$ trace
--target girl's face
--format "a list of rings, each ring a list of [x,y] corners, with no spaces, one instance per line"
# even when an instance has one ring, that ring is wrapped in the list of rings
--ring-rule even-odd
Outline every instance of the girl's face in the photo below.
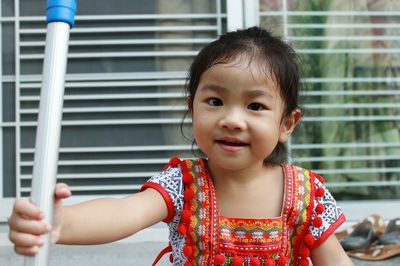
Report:
[[[245,60],[235,60],[230,63],[215,65],[202,74],[193,102],[191,111],[193,121],[194,137],[201,150],[207,155],[210,164],[223,170],[242,170],[263,165],[263,160],[271,154],[278,142],[285,142],[294,128],[295,124],[282,120],[284,105],[275,82],[265,76],[259,69],[257,65],[250,64]]]

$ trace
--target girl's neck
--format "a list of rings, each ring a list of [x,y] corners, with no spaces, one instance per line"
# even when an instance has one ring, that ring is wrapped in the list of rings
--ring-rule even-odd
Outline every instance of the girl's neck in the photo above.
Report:
[[[215,168],[211,162],[208,162],[208,169],[212,178],[218,204],[220,215],[230,217],[263,218],[269,218],[278,217],[281,213],[284,194],[284,176],[282,166],[268,166],[262,165],[258,168],[254,167],[250,169],[244,169],[237,171]],[[266,201],[270,204],[265,204]]]
[[[242,189],[252,185],[257,184],[259,180],[263,180],[275,177],[277,172],[281,171],[281,166],[267,166],[261,163],[252,167],[238,170],[224,169],[219,167],[212,163],[213,162],[207,161],[207,166],[214,184],[215,188],[222,186],[226,188],[233,188],[237,187]]]

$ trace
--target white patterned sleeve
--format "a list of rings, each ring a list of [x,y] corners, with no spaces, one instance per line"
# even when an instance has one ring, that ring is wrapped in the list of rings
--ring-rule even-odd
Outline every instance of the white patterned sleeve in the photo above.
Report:
[[[312,221],[309,228],[311,233],[314,237],[316,241],[315,240],[314,246],[318,246],[324,242],[329,236],[333,234],[340,225],[344,223],[346,219],[341,209],[337,204],[336,201],[328,190],[324,185],[318,178],[314,178],[315,197],[313,197],[314,202],[314,206],[312,214]]]
[[[183,195],[184,187],[182,179],[182,171],[180,167],[173,167],[169,166],[167,169],[157,174],[152,177],[142,186],[141,191],[150,188],[154,189],[160,193],[164,200],[167,206],[168,210],[168,217],[163,221],[167,223],[171,222],[176,214],[180,214],[183,208]]]

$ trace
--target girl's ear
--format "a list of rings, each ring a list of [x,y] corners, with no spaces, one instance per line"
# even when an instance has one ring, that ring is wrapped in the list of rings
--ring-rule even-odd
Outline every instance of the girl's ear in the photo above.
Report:
[[[285,118],[284,119],[282,124],[281,125],[279,140],[279,142],[283,143],[286,142],[296,127],[299,122],[301,118],[301,110],[297,108],[291,114],[291,115]]]

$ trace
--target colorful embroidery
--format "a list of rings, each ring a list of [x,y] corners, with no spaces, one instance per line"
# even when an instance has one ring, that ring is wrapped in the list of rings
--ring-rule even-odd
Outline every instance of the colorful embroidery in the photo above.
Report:
[[[323,179],[314,173],[295,166],[284,164],[285,192],[281,216],[277,218],[267,219],[249,219],[226,217],[219,216],[217,203],[211,177],[207,172],[206,159],[180,161],[177,157],[170,161],[171,168],[166,170],[167,174],[156,175],[143,186],[159,190],[168,204],[174,203],[174,208],[169,207],[169,210],[175,210],[174,217],[168,224],[170,228],[170,237],[173,254],[173,264],[189,266],[194,265],[299,265],[305,266],[309,264],[310,249],[319,244],[330,235],[344,221],[344,217],[333,198],[322,184]],[[178,172],[182,174],[178,183]]]
[[[185,160],[182,166],[184,175],[189,176],[195,180],[185,189],[189,189],[194,192],[194,197],[190,198],[186,197],[184,205],[184,209],[189,209],[192,215],[191,216],[190,223],[187,224],[190,240],[193,246],[193,253],[191,257],[196,259],[194,261],[203,262],[211,260],[209,251],[212,250],[210,240],[212,208],[210,196],[210,184],[204,170],[204,165],[202,160],[192,161]]]
[[[274,219],[240,219],[236,218],[220,217],[219,220],[219,233],[218,242],[220,250],[229,253],[244,253],[249,254],[249,253],[261,255],[275,251],[281,248],[282,238],[282,221],[280,218]]]
[[[289,232],[291,252],[288,254],[291,254],[290,261],[297,261],[299,254],[300,247],[303,245],[303,237],[307,234],[308,230],[308,226],[311,221],[311,216],[312,206],[310,206],[311,194],[311,182],[309,172],[299,167],[292,166],[284,168],[294,176],[294,195],[293,200],[295,204],[293,206],[291,218],[288,222],[290,230]]]
[[[182,247],[185,241],[185,240],[177,231],[178,226],[180,222],[181,211],[183,210],[183,198],[184,186],[182,180],[182,170],[178,167],[169,167],[162,172],[155,175],[143,185],[142,190],[149,188],[157,189],[164,198],[170,212],[172,211],[173,218],[172,221],[168,222],[169,230],[169,240],[173,249],[172,251],[174,260],[174,265],[184,265],[186,258],[182,252]],[[166,192],[170,199],[165,199],[165,194]],[[169,217],[172,215],[169,213]]]

